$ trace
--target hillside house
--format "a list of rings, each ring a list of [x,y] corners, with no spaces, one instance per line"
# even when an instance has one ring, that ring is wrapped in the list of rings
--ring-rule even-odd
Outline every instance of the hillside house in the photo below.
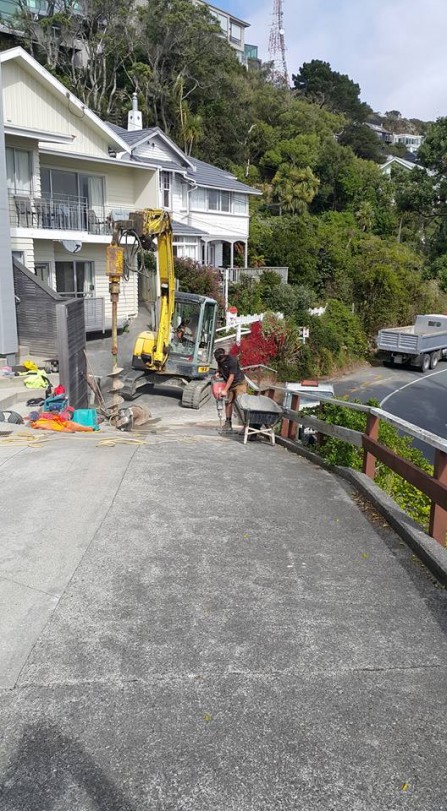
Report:
[[[21,47],[0,53],[0,60],[3,82],[3,99],[10,223],[13,254],[41,279],[65,297],[85,297],[92,305],[85,310],[93,315],[101,309],[106,328],[111,322],[111,308],[105,271],[105,248],[110,242],[112,217],[118,212],[146,205],[155,206],[158,201],[158,168],[132,160],[127,144],[28,54]],[[131,274],[129,281],[122,283],[118,320],[123,324],[138,312],[138,287],[136,274]]]
[[[236,254],[242,257],[244,266],[247,266],[249,227],[249,197],[262,194],[257,190],[239,181],[231,173],[184,154],[180,148],[158,128],[143,129],[141,115],[137,108],[134,95],[133,110],[129,113],[128,130],[109,124],[118,137],[125,142],[132,155],[132,160],[139,166],[149,165],[157,168],[158,205],[171,213],[173,219],[174,237],[174,252],[176,256],[189,258],[202,264],[209,264],[216,267],[233,266]],[[124,160],[128,160],[128,155],[123,153]]]

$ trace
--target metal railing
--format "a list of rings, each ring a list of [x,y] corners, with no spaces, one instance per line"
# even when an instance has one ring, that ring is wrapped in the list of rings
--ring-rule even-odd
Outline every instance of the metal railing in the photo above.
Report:
[[[50,197],[38,197],[26,195],[15,195],[9,197],[9,205],[10,225],[14,227],[53,230],[80,231],[101,235],[107,235],[111,233],[111,226],[110,217],[106,217],[104,206],[98,206],[90,205],[87,199],[83,197],[68,196],[55,194]]]
[[[292,394],[291,409],[285,409],[280,430],[280,436],[293,442],[297,441],[299,426],[312,428],[317,433],[317,439],[322,436],[328,436],[348,443],[363,450],[363,473],[374,481],[376,474],[376,462],[381,462],[426,496],[431,503],[429,534],[444,547],[446,546],[447,526],[447,440],[397,417],[382,409],[336,399],[317,394],[322,404],[326,403],[366,414],[366,428],[364,433],[359,431],[328,423],[323,419],[299,412],[301,399],[315,398],[315,392],[308,394]],[[379,429],[381,420],[406,434],[425,443],[436,451],[433,477],[379,442]],[[291,393],[283,387],[267,385],[262,391],[274,399],[277,392]]]

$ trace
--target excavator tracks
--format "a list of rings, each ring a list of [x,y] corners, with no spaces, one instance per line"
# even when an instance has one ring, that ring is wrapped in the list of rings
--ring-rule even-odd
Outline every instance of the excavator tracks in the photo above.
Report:
[[[211,395],[211,384],[209,380],[194,380],[187,383],[183,391],[182,400],[182,406],[185,408],[198,409],[210,399]]]

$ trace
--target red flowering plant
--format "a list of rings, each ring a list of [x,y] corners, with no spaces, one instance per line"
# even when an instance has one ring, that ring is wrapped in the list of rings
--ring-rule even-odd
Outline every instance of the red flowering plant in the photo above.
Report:
[[[272,314],[266,314],[263,321],[252,324],[249,335],[243,337],[240,344],[232,347],[231,354],[239,355],[240,362],[243,367],[258,365],[263,365],[277,367],[283,367],[296,365],[302,345],[298,329],[295,325],[287,320],[278,318]]]

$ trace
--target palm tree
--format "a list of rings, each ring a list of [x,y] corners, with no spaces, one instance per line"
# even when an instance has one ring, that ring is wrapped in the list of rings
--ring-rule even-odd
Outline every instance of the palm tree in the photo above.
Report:
[[[272,190],[280,205],[280,212],[285,212],[294,214],[303,213],[307,210],[308,205],[312,202],[318,191],[320,182],[309,167],[303,168],[299,168],[283,164],[278,170],[272,181]]]

